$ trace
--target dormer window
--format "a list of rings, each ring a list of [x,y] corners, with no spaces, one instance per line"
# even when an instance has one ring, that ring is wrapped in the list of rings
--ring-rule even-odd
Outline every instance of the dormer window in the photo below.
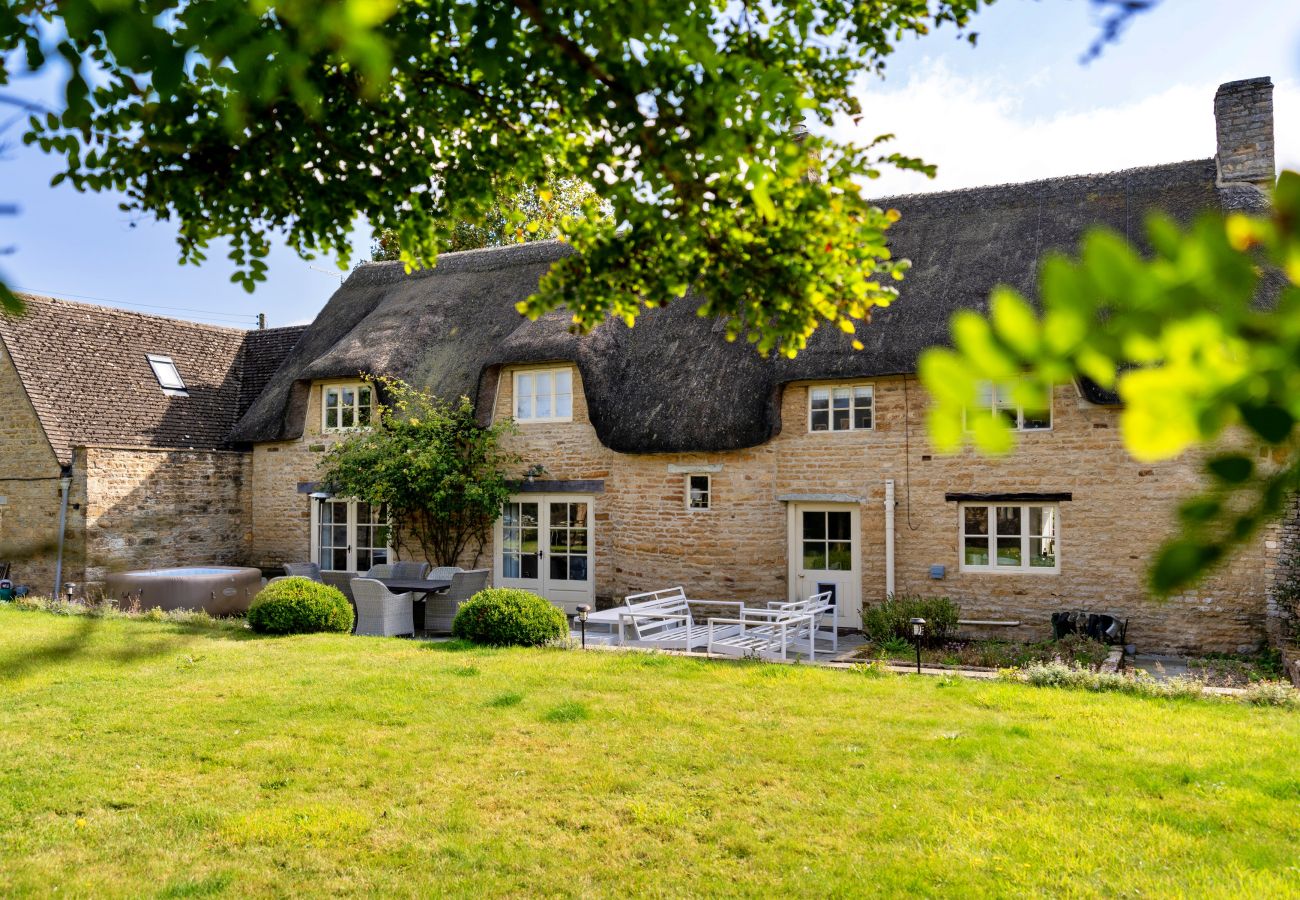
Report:
[[[185,397],[189,396],[187,387],[174,361],[170,356],[154,354],[147,354],[147,360],[163,392],[168,396]]]
[[[323,388],[322,407],[322,430],[326,432],[336,432],[370,427],[373,410],[373,391],[370,385],[360,382],[355,383],[327,385]]]
[[[572,422],[573,383],[571,367],[532,369],[517,371],[514,375],[514,419],[518,422]]]

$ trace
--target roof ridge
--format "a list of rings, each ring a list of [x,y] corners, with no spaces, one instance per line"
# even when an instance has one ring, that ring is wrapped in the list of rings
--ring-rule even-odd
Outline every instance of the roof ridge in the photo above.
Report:
[[[1213,164],[1213,156],[1101,172],[1054,176],[1018,182],[1007,182],[929,192],[917,192],[885,195],[868,199],[874,203],[920,201],[989,196],[1014,191],[1024,191],[1118,177],[1155,174],[1193,165]]]
[[[77,301],[47,295],[18,291],[14,293],[26,303],[33,301],[58,305],[65,305],[99,313],[127,316],[154,321],[161,321],[194,328],[242,335],[259,329],[242,328],[235,326],[218,325],[156,314],[140,312],[102,304]]]
[[[539,240],[440,253],[432,266],[414,269],[408,274],[402,261],[364,262],[355,267],[344,283],[385,283],[396,278],[416,278],[427,277],[437,273],[481,271],[485,267],[499,269],[503,267],[498,257],[509,258],[509,265],[522,266],[544,261],[555,261],[572,250],[572,245],[567,241],[559,239]]]
[[[303,330],[310,327],[311,323],[301,323],[292,325],[248,329],[247,334],[264,334],[274,332],[280,332],[296,330]]]
[[[506,252],[523,247],[541,248],[550,245],[561,245],[570,243],[565,240],[557,238],[550,238],[531,241],[517,242],[451,251],[440,251],[437,260],[456,259]],[[356,267],[391,267],[405,264],[398,260],[382,260],[378,261],[363,261]]]

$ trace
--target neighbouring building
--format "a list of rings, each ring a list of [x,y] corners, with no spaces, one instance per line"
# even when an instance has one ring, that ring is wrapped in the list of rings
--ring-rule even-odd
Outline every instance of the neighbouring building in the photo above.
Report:
[[[34,298],[28,318],[0,320],[0,384],[10,387],[16,413],[0,425],[1,560],[7,546],[46,540],[57,531],[58,477],[70,470],[73,506],[66,534],[77,555],[67,578],[93,579],[107,566],[237,561],[265,567],[313,557],[339,581],[387,556],[380,511],[346,498],[316,496],[320,456],[339,436],[365,424],[377,400],[363,374],[394,375],[447,397],[469,396],[483,422],[515,420],[510,446],[522,459],[519,485],[482,554],[496,584],[530,588],[565,606],[611,602],[636,591],[683,583],[699,599],[775,599],[832,589],[844,627],[860,625],[862,606],[894,593],[951,596],[971,619],[1019,620],[1018,637],[1045,638],[1051,613],[1079,608],[1128,618],[1129,639],[1148,649],[1245,650],[1263,643],[1280,532],[1265,534],[1192,591],[1160,602],[1149,597],[1144,578],[1153,551],[1172,531],[1177,500],[1200,482],[1198,455],[1158,464],[1137,463],[1123,450],[1116,398],[1087,383],[1058,385],[1046,411],[1024,410],[987,398],[1017,421],[1020,449],[1008,458],[933,454],[925,430],[926,394],[913,374],[921,350],[947,341],[949,317],[960,308],[984,309],[990,289],[1005,282],[1032,296],[1039,261],[1050,250],[1072,251],[1086,230],[1102,224],[1140,242],[1144,215],[1157,209],[1184,223],[1209,210],[1265,208],[1273,176],[1271,82],[1256,79],[1222,86],[1215,100],[1218,143],[1216,157],[1125,171],[884,200],[904,214],[889,236],[894,253],[913,260],[900,300],[857,330],[865,350],[851,350],[851,337],[826,327],[795,360],[762,358],[695,313],[694,297],[645,313],[633,329],[612,321],[581,338],[570,333],[563,310],[529,323],[514,311],[567,246],[543,243],[443,255],[435,269],[407,275],[399,262],[358,267],[308,328],[244,333]],[[152,356],[169,356],[189,396],[171,390]]]

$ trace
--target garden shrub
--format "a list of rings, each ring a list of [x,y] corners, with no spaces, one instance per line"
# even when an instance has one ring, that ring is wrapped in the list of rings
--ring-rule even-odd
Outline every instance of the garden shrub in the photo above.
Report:
[[[337,588],[302,577],[292,577],[268,585],[254,599],[248,611],[249,626],[256,632],[275,635],[300,634],[323,632],[349,633],[353,628],[354,617],[351,605],[344,594]]]
[[[564,613],[544,598],[526,590],[497,588],[490,588],[479,592],[461,605],[453,620],[452,629],[453,636],[482,644],[497,646],[540,646],[567,636],[569,628]]]
[[[1244,698],[1247,703],[1263,706],[1278,706],[1300,710],[1300,692],[1289,683],[1281,681],[1263,681],[1252,683],[1245,691]]]
[[[925,643],[932,645],[943,643],[950,632],[955,632],[961,609],[947,597],[891,596],[881,604],[863,608],[863,629],[873,641],[883,644],[893,640],[913,641],[909,619],[916,617],[925,618]]]
[[[1202,698],[1229,701],[1236,700],[1260,706],[1277,706],[1300,710],[1300,692],[1284,682],[1258,682],[1239,695],[1217,694],[1209,691],[1205,682],[1199,679],[1186,677],[1158,680],[1146,672],[1124,673],[1102,673],[1058,662],[1032,664],[1023,668],[1002,670],[999,675],[1005,680],[1021,682],[1037,686],[1080,689],[1097,692],[1115,692],[1154,698]]]

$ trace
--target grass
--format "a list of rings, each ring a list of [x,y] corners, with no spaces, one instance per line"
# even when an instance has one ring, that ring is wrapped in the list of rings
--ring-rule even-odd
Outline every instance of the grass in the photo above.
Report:
[[[175,623],[68,617],[0,608],[0,863],[5,895],[232,897],[311,894],[482,895],[749,894],[1016,896],[1027,894],[1300,896],[1300,715],[1283,710],[976,682],[602,652],[497,650],[340,636],[258,639],[245,632]]]

